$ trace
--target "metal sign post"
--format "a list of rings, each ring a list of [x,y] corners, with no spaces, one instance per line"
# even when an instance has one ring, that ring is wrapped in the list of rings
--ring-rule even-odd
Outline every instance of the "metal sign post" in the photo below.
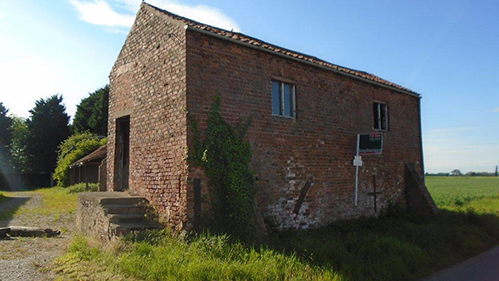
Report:
[[[357,206],[358,202],[358,176],[359,166],[363,165],[362,164],[362,160],[360,158],[360,163],[358,163],[359,155],[359,148],[360,140],[360,136],[358,133],[357,138],[356,153],[354,161],[355,169],[355,186],[354,201],[354,205]],[[357,164],[356,162],[357,159]]]

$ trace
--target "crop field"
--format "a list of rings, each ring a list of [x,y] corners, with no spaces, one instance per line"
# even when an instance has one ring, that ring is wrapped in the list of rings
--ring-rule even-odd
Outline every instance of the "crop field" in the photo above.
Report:
[[[430,176],[426,178],[426,184],[430,193],[438,207],[442,209],[453,210],[473,210],[478,213],[488,213],[499,214],[499,178],[493,177],[467,177],[463,176],[457,177],[446,177]]]

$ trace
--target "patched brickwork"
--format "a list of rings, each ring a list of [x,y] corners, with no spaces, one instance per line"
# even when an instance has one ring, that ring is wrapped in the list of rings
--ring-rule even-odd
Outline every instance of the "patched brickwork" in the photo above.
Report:
[[[404,202],[404,162],[413,163],[421,175],[423,170],[420,123],[420,101],[419,97],[336,73],[332,71],[227,40],[191,28],[143,3],[111,75],[110,111],[108,155],[108,190],[116,189],[113,184],[116,132],[116,118],[130,114],[130,193],[146,196],[168,223],[191,229],[194,221],[194,179],[201,179],[202,208],[206,209],[207,180],[200,167],[188,167],[186,147],[193,144],[192,133],[188,128],[184,107],[197,119],[202,130],[206,127],[207,113],[216,94],[222,95],[222,113],[231,124],[251,117],[253,121],[248,133],[253,153],[252,168],[255,172],[258,186],[257,200],[260,217],[278,228],[308,228],[326,225],[336,220],[375,215],[373,197],[367,194],[373,191],[373,174],[376,174],[376,188],[383,193],[378,196],[378,210],[386,208],[389,202]],[[356,134],[373,132],[373,101],[387,102],[389,112],[389,129],[384,132],[384,150],[382,155],[363,156],[364,164],[359,173],[359,205],[354,207],[355,167],[351,164],[356,151]],[[271,83],[272,79],[294,83],[296,90],[296,119],[272,116]],[[308,180],[310,185],[302,192]]]

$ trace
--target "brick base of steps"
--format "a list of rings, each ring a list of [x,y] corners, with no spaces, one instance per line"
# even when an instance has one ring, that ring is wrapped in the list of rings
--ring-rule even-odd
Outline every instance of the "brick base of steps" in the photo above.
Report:
[[[144,197],[133,196],[120,192],[90,192],[86,193],[80,193],[78,198],[77,219],[77,226],[79,230],[85,234],[96,237],[102,240],[109,240],[114,237],[136,231],[152,229],[156,229],[161,226],[154,222],[147,214],[150,209],[148,201]]]

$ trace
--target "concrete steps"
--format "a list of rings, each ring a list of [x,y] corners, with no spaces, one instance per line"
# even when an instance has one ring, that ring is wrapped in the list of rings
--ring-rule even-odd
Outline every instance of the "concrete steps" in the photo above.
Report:
[[[139,205],[125,205],[117,204],[115,205],[109,205],[103,206],[104,208],[105,213],[109,215],[116,214],[140,214],[144,215],[145,211],[143,207]]]
[[[136,231],[149,230],[158,229],[158,226],[155,224],[146,224],[140,223],[142,224],[132,223],[111,223],[110,226],[110,231],[113,236],[124,235],[128,234],[132,231]]]
[[[146,216],[148,206],[148,201],[142,197],[110,197],[108,198],[103,198],[100,200],[104,213],[109,220],[109,229],[112,235],[125,235],[131,231],[135,231],[158,228],[158,225],[148,220]]]
[[[144,214],[111,214],[113,215],[108,215],[110,223],[141,223],[143,222],[145,217]]]
[[[133,231],[156,229],[162,227],[151,219],[151,215],[149,202],[143,197],[133,196],[120,192],[89,192],[89,193],[80,193],[77,214],[77,224],[80,230],[104,240],[109,240],[116,236],[125,235]]]

